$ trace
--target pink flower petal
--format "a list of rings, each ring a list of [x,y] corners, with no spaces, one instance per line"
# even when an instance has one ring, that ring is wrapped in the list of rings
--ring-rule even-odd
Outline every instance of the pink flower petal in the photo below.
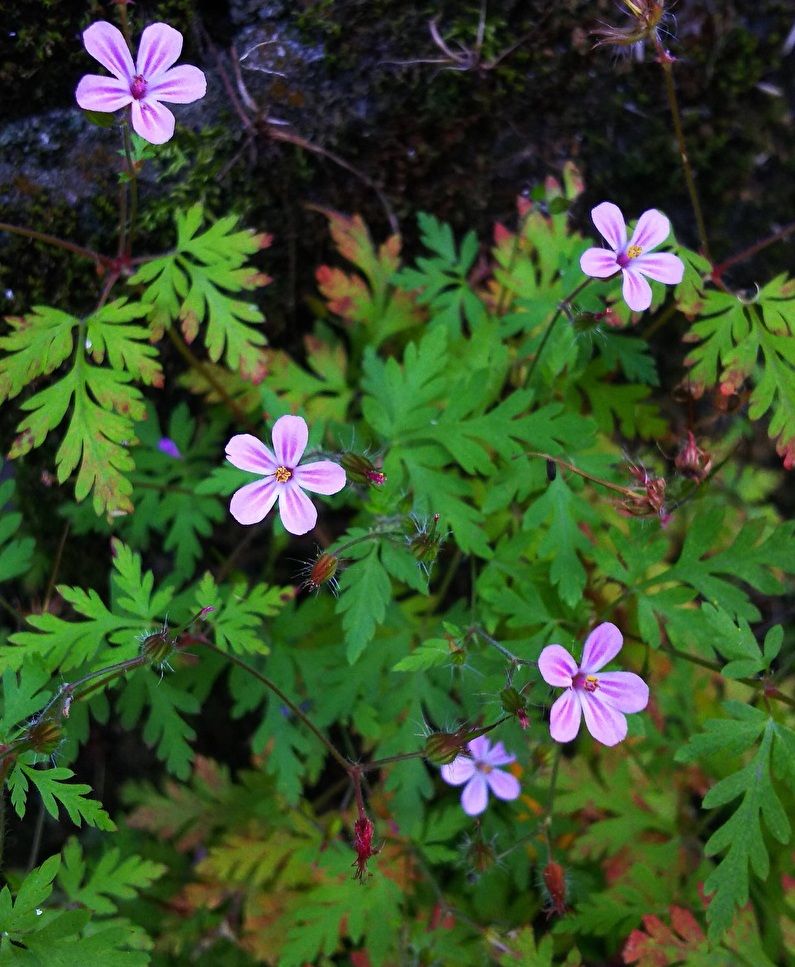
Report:
[[[494,767],[506,765],[516,761],[516,756],[507,752],[502,742],[497,742],[489,752],[484,757],[484,761],[489,765]]]
[[[590,248],[581,256],[580,263],[581,270],[587,275],[596,278],[606,278],[613,275],[619,271],[619,266],[614,252],[601,248]]]
[[[567,689],[556,701],[551,708],[550,717],[550,735],[556,742],[570,742],[576,737],[580,727],[581,715],[581,704],[577,693],[572,689]]]
[[[158,101],[147,99],[133,100],[131,105],[132,127],[138,135],[153,144],[161,144],[167,142],[173,135],[176,120],[170,110],[162,105]]]
[[[75,93],[76,101],[80,107],[89,110],[107,113],[113,113],[131,102],[132,98],[128,82],[117,78],[97,75],[86,75],[80,81]]]
[[[677,256],[670,253],[654,253],[647,255],[642,255],[634,260],[633,268],[656,281],[666,284],[674,285],[681,282],[684,272],[684,264]]]
[[[616,253],[626,245],[626,226],[622,212],[614,203],[604,202],[592,209],[591,214],[593,222],[600,233]]]
[[[651,289],[648,283],[639,272],[628,268],[623,270],[624,279],[622,293],[625,301],[631,310],[639,312],[648,308],[651,303],[652,295]]]
[[[205,96],[207,86],[205,74],[198,68],[190,65],[180,65],[169,70],[151,81],[147,88],[147,97],[151,97],[157,100],[172,103],[191,103]]]
[[[445,782],[452,785],[460,785],[470,780],[476,771],[476,766],[471,758],[463,756],[458,756],[450,763],[442,766],[441,771],[441,775]]]
[[[511,774],[505,771],[498,769],[486,774],[486,781],[493,794],[498,798],[502,800],[514,800],[520,795],[520,784],[517,778]]]
[[[649,697],[649,689],[647,684],[636,674],[629,672],[611,672],[598,675],[598,686],[597,690],[602,700],[624,714],[639,712],[647,706]]]
[[[594,628],[586,639],[580,664],[580,671],[587,675],[596,672],[613,659],[621,650],[623,643],[623,637],[618,627],[609,622],[604,622]]]
[[[461,803],[465,813],[470,816],[475,816],[480,814],[486,809],[488,802],[488,788],[486,780],[482,773],[476,772],[465,787],[461,797]]]
[[[265,475],[273,474],[278,466],[275,456],[263,443],[251,434],[239,434],[232,437],[227,444],[225,452],[228,460],[237,468]]]
[[[346,473],[342,467],[330,461],[323,460],[296,467],[293,472],[296,483],[303,488],[312,492],[327,495],[336,493],[345,487],[346,480]]]
[[[317,521],[317,512],[311,501],[297,485],[291,481],[279,488],[279,511],[282,522],[285,528],[289,533],[299,536],[304,534],[313,529]]]
[[[300,417],[287,415],[279,418],[274,425],[272,435],[274,450],[276,457],[280,464],[292,469],[297,466],[306,447],[308,439],[308,428],[306,422]]]
[[[279,489],[275,481],[270,477],[269,479],[255,481],[240,488],[232,497],[230,504],[230,511],[232,515],[240,524],[247,525],[257,523],[264,519],[273,506],[277,498]]]
[[[467,743],[467,747],[474,760],[481,762],[487,762],[491,749],[490,742],[486,736],[479,736]]]
[[[668,236],[670,232],[670,223],[667,217],[658,211],[653,209],[645,211],[640,217],[628,246],[639,246],[644,253],[660,245]]]
[[[625,716],[606,702],[601,700],[598,692],[581,691],[581,702],[587,728],[591,735],[598,741],[607,746],[614,746],[625,738],[627,733],[627,725]]]
[[[83,33],[83,41],[87,52],[108,70],[117,78],[129,82],[135,74],[132,58],[123,35],[117,27],[105,21],[99,21],[89,26]]]
[[[545,647],[540,654],[538,661],[538,667],[542,676],[547,683],[556,687],[570,687],[574,676],[578,671],[578,665],[569,652],[559,644],[554,644]]]
[[[147,27],[141,35],[136,62],[136,73],[141,75],[148,81],[153,80],[173,65],[179,57],[182,49],[183,41],[183,36],[178,30],[164,23],[154,23]]]

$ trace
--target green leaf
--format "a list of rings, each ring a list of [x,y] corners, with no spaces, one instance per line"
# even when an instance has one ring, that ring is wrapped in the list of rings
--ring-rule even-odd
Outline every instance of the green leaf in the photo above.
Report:
[[[725,855],[704,883],[706,892],[713,895],[707,913],[710,940],[717,941],[731,926],[735,910],[748,902],[750,871],[764,881],[769,871],[769,856],[762,829],[763,821],[770,834],[781,843],[789,843],[791,827],[773,783],[771,772],[771,754],[775,745],[782,741],[779,725],[756,710],[749,717],[735,705],[728,705],[728,711],[736,717],[742,715],[745,721],[727,719],[707,722],[707,734],[695,735],[676,757],[681,761],[691,761],[703,755],[735,754],[751,746],[761,734],[761,742],[748,764],[721,780],[710,789],[702,803],[703,808],[708,809],[724,806],[741,797],[739,805],[728,819],[712,834],[705,847],[706,855],[711,856],[725,851]]]
[[[35,928],[39,915],[37,911],[52,893],[53,883],[61,862],[60,856],[56,855],[50,857],[40,866],[32,870],[23,880],[13,901],[9,889],[6,885],[0,893],[0,937],[4,938],[8,935],[17,935]]]
[[[41,444],[70,415],[66,432],[55,456],[58,480],[62,484],[78,468],[74,494],[79,502],[92,492],[95,513],[125,514],[132,510],[130,481],[126,476],[133,466],[128,447],[136,443],[132,421],[143,419],[144,411],[141,393],[131,382],[136,379],[146,383],[161,384],[162,376],[154,348],[147,343],[147,329],[130,324],[131,320],[143,317],[150,310],[148,304],[119,299],[100,308],[83,321],[48,307],[37,307],[30,316],[12,322],[16,331],[0,342],[13,353],[0,362],[0,400],[14,396],[34,377],[52,372],[74,351],[72,366],[62,378],[23,401],[21,409],[30,413],[17,427],[19,434],[8,453],[11,458],[22,456]],[[107,360],[112,368],[90,365],[89,356],[100,362]]]
[[[168,869],[165,865],[148,860],[136,855],[129,855],[123,858],[120,850],[116,848],[107,849],[97,862],[89,867],[84,859],[82,849],[78,841],[73,838],[67,842],[62,855],[63,862],[58,873],[58,883],[70,902],[81,904],[97,914],[110,915],[118,912],[118,901],[131,900],[165,874]]]
[[[387,605],[391,597],[391,583],[388,574],[381,561],[377,545],[373,546],[364,557],[345,568],[340,579],[341,591],[336,610],[342,615],[342,622],[346,640],[346,655],[349,663],[354,664],[372,639],[378,625],[383,621]]]
[[[755,421],[770,412],[769,436],[777,440],[776,448],[788,469],[795,466],[795,282],[782,274],[758,291],[751,300],[723,291],[707,291],[699,318],[685,338],[689,342],[698,343],[684,361],[691,367],[690,380],[697,390],[720,384],[722,391],[731,395],[748,379],[754,383],[749,400],[749,417]]]
[[[20,818],[24,817],[26,809],[26,797],[29,781],[37,788],[46,811],[55,819],[59,818],[59,803],[63,806],[73,823],[80,826],[84,820],[89,825],[105,831],[113,831],[117,828],[99,802],[85,797],[92,791],[89,785],[67,782],[75,775],[70,769],[63,767],[44,769],[37,769],[21,756],[7,780],[12,794],[12,802]]]
[[[450,644],[447,639],[430,639],[420,644],[411,654],[404,657],[393,666],[394,671],[408,672],[423,671],[431,668],[449,664],[451,659]]]
[[[16,537],[22,522],[22,515],[8,506],[12,504],[16,485],[11,478],[0,483],[0,507],[4,508],[0,521],[0,583],[7,581],[28,571],[35,545],[34,539],[30,537]]]
[[[209,572],[206,572],[197,586],[195,600],[197,610],[211,606],[215,610],[208,617],[208,624],[216,645],[223,650],[241,654],[269,654],[270,648],[265,638],[264,619],[273,617],[283,608],[291,593],[289,588],[259,584],[249,589],[246,583],[241,581],[218,587]]]
[[[200,232],[205,216],[201,205],[196,204],[186,212],[176,212],[177,243],[174,251],[144,263],[129,281],[130,285],[145,285],[143,300],[151,304],[150,319],[157,332],[180,320],[186,340],[191,343],[200,332],[211,360],[216,363],[223,357],[228,368],[255,382],[260,382],[266,373],[265,356],[261,347],[266,344],[266,337],[258,327],[265,318],[253,303],[236,298],[238,293],[253,290],[267,284],[270,279],[247,264],[250,256],[270,244],[270,237],[246,230],[234,231],[238,219],[234,215],[222,218]]]

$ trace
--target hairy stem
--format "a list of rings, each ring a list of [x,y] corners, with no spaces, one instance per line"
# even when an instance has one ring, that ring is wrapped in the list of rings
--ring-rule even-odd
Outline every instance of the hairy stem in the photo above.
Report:
[[[112,264],[112,259],[95,251],[50,234],[0,221],[0,230],[38,241],[70,252],[81,257],[91,260],[101,266],[106,267]]]
[[[671,114],[685,181],[696,221],[698,235],[703,255],[712,262],[704,217],[687,149],[673,74],[672,60],[658,39],[657,44],[658,61],[663,72],[668,103]]]
[[[592,281],[591,277],[586,277],[576,288],[560,302],[549,322],[524,380],[524,386],[529,386],[533,375],[547,343],[551,335],[558,318],[569,308],[574,298]]]

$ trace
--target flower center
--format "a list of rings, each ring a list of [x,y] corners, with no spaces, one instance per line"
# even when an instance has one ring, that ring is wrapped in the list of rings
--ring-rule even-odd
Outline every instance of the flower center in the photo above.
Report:
[[[281,483],[285,483],[289,481],[293,475],[292,471],[284,466],[278,466],[274,475],[277,482]]]
[[[477,770],[486,775],[493,771],[493,766],[485,762],[478,762],[476,765]]]
[[[598,678],[593,675],[588,675],[585,679],[583,686],[585,690],[589,692],[593,692],[597,690],[598,686]]]
[[[641,255],[643,250],[642,247],[635,245],[631,245],[627,250],[627,256],[630,260],[636,258]]]
[[[134,76],[130,86],[130,93],[135,100],[140,100],[145,96],[147,88],[147,83],[143,75],[138,74]]]

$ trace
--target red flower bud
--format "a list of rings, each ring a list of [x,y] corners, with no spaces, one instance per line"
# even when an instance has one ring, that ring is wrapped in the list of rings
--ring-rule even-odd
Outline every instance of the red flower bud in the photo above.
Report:
[[[377,854],[379,850],[373,848],[373,838],[374,828],[372,823],[366,815],[362,813],[354,824],[354,834],[353,843],[357,856],[352,865],[356,867],[355,878],[363,881],[367,870],[367,861],[373,856]]]

